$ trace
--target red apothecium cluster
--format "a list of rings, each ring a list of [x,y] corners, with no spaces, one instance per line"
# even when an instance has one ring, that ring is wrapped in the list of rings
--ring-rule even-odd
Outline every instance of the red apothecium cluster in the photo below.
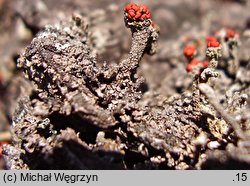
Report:
[[[138,5],[134,3],[131,3],[127,4],[124,8],[124,10],[128,19],[132,21],[144,21],[146,19],[150,19],[151,17],[151,15],[147,6],[145,5]]]
[[[191,72],[193,68],[197,66],[197,65],[201,65],[201,68],[199,74],[201,74],[201,73],[204,69],[208,67],[209,62],[206,60],[202,61],[202,62],[197,60],[196,58],[192,59],[186,66],[186,70],[187,72]]]
[[[239,33],[231,29],[226,29],[226,39],[233,38],[237,35],[239,35]]]
[[[184,55],[189,58],[193,56],[194,56],[196,49],[195,45],[191,44],[189,44],[185,46],[183,50]]]
[[[208,36],[206,39],[207,45],[207,47],[218,47],[220,44],[216,37],[212,36]]]
[[[184,54],[188,60],[188,64],[186,66],[186,70],[187,72],[191,72],[193,68],[197,66],[198,64],[200,67],[200,71],[197,73],[199,74],[206,68],[207,68],[209,63],[207,63],[209,62],[205,60],[203,61],[199,61],[199,60],[195,58],[196,52],[196,46],[193,44],[186,44],[188,45],[184,46],[183,51]]]

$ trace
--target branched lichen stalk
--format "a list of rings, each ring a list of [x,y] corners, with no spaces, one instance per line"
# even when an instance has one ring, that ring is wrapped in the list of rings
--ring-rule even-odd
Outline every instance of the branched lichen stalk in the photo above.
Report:
[[[148,43],[149,38],[151,33],[151,30],[147,27],[145,27],[141,29],[131,29],[132,33],[132,39],[130,51],[128,57],[120,63],[120,70],[124,71],[122,72],[133,71],[137,69],[142,58],[146,47]]]
[[[222,54],[221,53],[221,45],[216,45],[214,46],[209,46],[207,49],[206,54],[209,60],[209,63],[208,68],[204,69],[204,70],[201,74],[201,80],[202,82],[206,82],[212,77],[218,77],[218,72],[216,72],[216,69],[218,65],[218,61]]]
[[[119,66],[119,70],[126,73],[129,72],[133,74],[136,70],[137,69],[142,58],[148,47],[151,46],[158,37],[158,33],[156,29],[154,27],[148,7],[145,5],[139,5],[132,3],[129,4],[124,7],[124,13],[125,15],[124,20],[127,27],[131,29],[132,35],[132,39],[131,46],[128,57],[121,62]]]

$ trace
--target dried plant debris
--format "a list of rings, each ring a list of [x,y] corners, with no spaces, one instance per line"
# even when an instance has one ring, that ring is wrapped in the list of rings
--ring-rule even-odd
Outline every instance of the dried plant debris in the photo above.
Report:
[[[132,32],[131,45],[128,54],[119,61],[113,63],[97,61],[98,46],[92,29],[88,23],[90,19],[78,14],[74,14],[71,19],[64,20],[57,24],[47,26],[35,36],[18,60],[18,68],[22,70],[30,83],[23,83],[27,90],[26,95],[21,91],[12,121],[12,143],[3,145],[3,153],[7,169],[227,169],[250,168],[250,144],[249,87],[248,82],[242,79],[238,73],[248,69],[242,67],[237,52],[232,51],[238,47],[239,35],[231,32],[219,39],[210,40],[205,47],[208,60],[196,60],[198,54],[196,46],[184,49],[184,53],[188,61],[187,70],[189,76],[181,75],[181,79],[188,79],[175,86],[171,84],[172,88],[185,87],[185,91],[167,96],[160,91],[169,89],[163,83],[154,88],[149,88],[144,76],[138,71],[142,59],[145,54],[155,55],[160,28],[152,19],[149,9],[146,5],[131,3],[124,7],[124,16],[125,26]],[[228,77],[219,67],[222,60],[234,61],[227,67]],[[223,54],[223,44],[228,44],[229,56]],[[229,34],[231,39],[223,41]],[[160,59],[158,54],[154,59]]]

